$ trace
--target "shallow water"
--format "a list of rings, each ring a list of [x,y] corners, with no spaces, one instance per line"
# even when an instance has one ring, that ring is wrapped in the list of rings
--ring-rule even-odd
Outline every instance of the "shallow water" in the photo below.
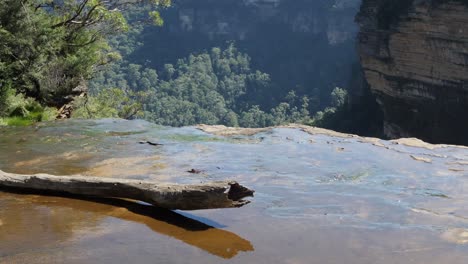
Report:
[[[310,135],[297,129],[276,129],[251,136],[222,137],[207,134],[194,128],[167,128],[140,121],[105,120],[93,121],[74,120],[41,124],[26,128],[0,128],[0,169],[9,172],[23,173],[80,174],[107,177],[116,177],[186,183],[233,179],[257,191],[251,203],[244,208],[186,212],[161,210],[142,204],[112,199],[83,199],[0,192],[0,263],[354,263],[358,264],[373,263],[468,263],[468,149],[455,147],[437,148],[433,150],[405,146],[383,141],[378,146],[353,138],[340,138],[323,135]],[[138,142],[147,140],[164,144],[156,147]],[[201,175],[185,172],[194,168],[202,171]]]

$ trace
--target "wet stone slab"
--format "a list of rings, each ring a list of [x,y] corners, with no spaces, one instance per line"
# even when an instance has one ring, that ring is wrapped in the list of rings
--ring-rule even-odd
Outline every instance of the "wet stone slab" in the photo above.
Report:
[[[249,206],[239,209],[198,211],[194,212],[166,211],[131,201],[77,197],[59,197],[20,193],[0,192],[0,263],[117,263],[199,263],[430,263],[466,263],[468,256],[468,149],[463,147],[426,145],[414,140],[393,142],[352,136],[294,126],[243,132],[231,129],[223,134],[221,127],[205,133],[196,127],[176,128],[162,127],[142,121],[106,120],[93,121],[73,120],[41,124],[25,128],[0,128],[0,169],[8,172],[23,173],[47,173],[61,175],[80,174],[93,176],[140,179],[182,183],[196,183],[215,180],[233,179],[257,191]],[[163,145],[140,144],[147,141]],[[201,173],[189,173],[193,169]]]

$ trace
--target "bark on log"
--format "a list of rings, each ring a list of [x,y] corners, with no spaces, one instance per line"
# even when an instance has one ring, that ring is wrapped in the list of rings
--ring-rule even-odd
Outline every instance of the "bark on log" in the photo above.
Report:
[[[158,207],[169,209],[191,210],[240,207],[250,202],[242,199],[253,195],[254,191],[247,188],[233,181],[204,183],[199,185],[183,185],[134,180],[90,177],[77,175],[75,176],[56,176],[45,174],[23,175],[4,172],[0,170],[0,187],[19,188],[40,191],[58,192],[99,197],[111,197],[124,198],[142,201]]]

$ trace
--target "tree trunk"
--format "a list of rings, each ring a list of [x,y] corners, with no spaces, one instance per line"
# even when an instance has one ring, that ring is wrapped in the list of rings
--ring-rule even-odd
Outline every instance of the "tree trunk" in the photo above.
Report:
[[[26,175],[7,173],[0,170],[0,187],[13,188],[18,188],[31,190],[73,194],[100,197],[109,197],[126,198],[145,202],[161,208],[187,210],[191,210],[240,207],[250,202],[242,199],[248,196],[253,196],[254,191],[242,186],[236,182],[232,181],[203,183],[198,185],[183,185],[134,180],[90,177],[77,175],[75,176],[56,176],[44,174]]]

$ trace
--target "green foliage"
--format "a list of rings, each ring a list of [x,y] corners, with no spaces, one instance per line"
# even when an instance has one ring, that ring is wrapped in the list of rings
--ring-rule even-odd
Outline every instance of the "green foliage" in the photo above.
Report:
[[[241,113],[240,121],[240,125],[243,127],[264,127],[268,126],[273,125],[273,117],[272,115],[265,112],[260,109],[259,106],[255,105],[247,111]]]
[[[1,102],[0,107],[0,125],[17,125],[15,126],[29,125],[37,122],[53,120],[57,115],[57,111],[55,108],[45,107],[41,105],[35,100],[32,98],[27,98],[22,94],[16,94],[13,89],[9,88],[10,89],[4,89],[0,98]]]
[[[383,125],[383,114],[375,98],[371,93],[370,89],[366,89],[363,95],[359,98],[360,102],[358,103],[350,103],[346,94],[344,104],[341,104],[336,107],[329,106],[315,114],[313,120],[310,122],[306,122],[307,124],[321,127],[337,131],[365,136],[384,137],[382,129]],[[333,101],[341,101],[336,98]],[[336,94],[342,94],[334,92]],[[339,98],[343,97],[340,95]]]
[[[161,26],[165,23],[164,22],[158,11],[152,11],[151,13],[150,11],[150,16],[154,24],[158,26]]]
[[[119,118],[130,119],[142,117],[142,104],[138,101],[141,101],[145,94],[141,92],[126,91],[116,88],[108,88],[101,91],[97,96],[77,98],[74,102],[74,106],[75,110],[73,114],[73,118],[83,118],[87,119],[92,118]]]
[[[224,49],[214,48],[209,52],[198,54],[193,54],[184,59],[179,59],[175,65],[166,64],[163,71],[158,74],[154,69],[146,68],[141,65],[124,63],[111,65],[107,70],[100,73],[93,81],[90,86],[94,96],[91,100],[102,101],[102,88],[118,87],[126,91],[140,92],[146,95],[138,98],[142,105],[144,111],[143,118],[159,124],[174,126],[182,126],[202,123],[209,124],[223,124],[231,126],[261,127],[292,122],[302,122],[309,118],[309,101],[307,97],[298,97],[295,92],[289,93],[280,104],[269,109],[260,106],[264,99],[264,95],[269,93],[271,83],[269,75],[256,70],[251,69],[250,57],[238,51],[234,44],[230,44]],[[108,110],[104,112],[113,113]]]
[[[138,0],[134,1],[114,0],[41,0],[22,1],[16,0],[0,0],[0,104],[4,105],[6,87],[12,88],[17,93],[36,100],[43,105],[59,107],[69,102],[75,88],[92,77],[101,66],[112,62],[121,57],[108,46],[107,40],[111,35],[128,30],[127,20],[124,16],[123,9],[140,4],[145,4],[149,8],[147,16],[157,18],[156,23],[162,24],[161,16],[154,9],[158,7],[166,7],[170,5],[170,0]]]
[[[306,1],[280,1],[274,9],[280,11],[275,15],[260,15],[261,9],[247,3],[252,1],[226,0],[219,1],[207,0],[185,0],[175,2],[174,7],[161,11],[167,26],[161,27],[143,27],[138,31],[130,32],[119,38],[118,50],[132,50],[126,59],[132,63],[155,69],[162,74],[165,64],[176,64],[177,59],[184,57],[191,53],[199,53],[212,47],[219,47],[230,41],[235,41],[238,49],[252,57],[251,67],[268,74],[269,83],[263,94],[252,89],[242,100],[248,100],[250,105],[258,104],[265,111],[279,105],[290,90],[295,90],[298,94],[310,97],[310,111],[314,112],[328,105],[330,92],[336,86],[346,87],[349,83],[351,61],[358,61],[352,37],[342,43],[332,44],[325,31],[328,18],[338,18],[351,24],[354,8],[335,8],[336,0]],[[298,19],[305,14],[317,20],[316,29],[312,28],[310,21]],[[128,17],[137,17],[138,12],[134,10]],[[226,22],[228,26],[224,30],[219,27]],[[197,10],[193,14],[187,10]],[[126,39],[128,42],[119,41]]]
[[[348,95],[347,91],[341,88],[337,87],[332,91],[331,96],[331,103],[332,107],[338,108],[343,106],[346,102],[347,97]]]
[[[234,126],[261,127],[295,122],[311,123],[310,112],[315,112],[328,102],[328,92],[324,93],[317,89],[307,89],[302,85],[280,86],[266,73],[252,68],[250,57],[231,44],[224,49],[214,48],[209,51],[190,55],[171,64],[167,63],[158,71],[147,66],[152,64],[149,60],[139,63],[132,59],[143,45],[137,35],[144,35],[146,29],[141,22],[130,28],[129,23],[138,21],[151,21],[157,25],[162,25],[163,21],[157,7],[169,7],[171,0],[34,0],[30,1],[0,0],[0,116],[7,116],[1,123],[14,124],[44,120],[57,116],[54,109],[42,107],[46,105],[57,107],[69,102],[75,88],[81,86],[92,78],[90,95],[78,98],[74,104],[75,111],[73,117],[88,118],[117,117],[129,119],[142,118],[164,125],[179,126],[202,123]],[[345,90],[335,89],[331,94],[332,106],[324,111],[324,115],[331,115],[345,103]],[[281,58],[285,74],[281,71],[276,74],[285,80],[295,73],[296,61]],[[316,72],[321,75],[320,71],[308,68],[307,72]],[[274,27],[274,31],[279,30],[287,30]]]
[[[331,92],[331,106],[327,107],[322,111],[318,111],[314,116],[313,120],[310,120],[310,123],[315,126],[330,128],[334,126],[336,122],[339,122],[340,118],[346,111],[346,107],[347,103],[346,103],[348,95],[347,91],[341,88],[337,87]]]

